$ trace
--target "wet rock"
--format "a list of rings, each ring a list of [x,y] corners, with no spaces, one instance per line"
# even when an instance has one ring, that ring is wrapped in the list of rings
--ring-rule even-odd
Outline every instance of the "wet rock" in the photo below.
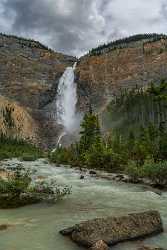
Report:
[[[163,228],[161,218],[159,212],[155,211],[146,211],[148,212],[137,213],[126,215],[128,216],[115,217],[99,218],[91,220],[86,221],[76,225],[69,230],[67,235],[69,235],[73,241],[80,245],[87,247],[91,247],[100,240],[103,240],[107,245],[111,245],[128,240],[132,240],[142,238],[153,234],[157,234],[163,231]]]
[[[60,231],[60,232],[63,236],[67,236],[71,235],[74,229],[74,227],[70,227],[68,228]]]
[[[92,170],[90,170],[89,173],[91,175],[96,175],[97,174],[96,171]]]
[[[84,179],[85,178],[83,174],[82,176],[81,174],[80,179]]]
[[[154,188],[150,186],[144,186],[143,189],[145,191],[150,191],[160,196],[162,195],[162,191],[158,189]]]
[[[35,204],[41,201],[39,197],[36,197],[30,194],[18,195],[13,194],[9,193],[4,193],[6,194],[0,194],[0,209],[8,209],[21,207],[26,205]]]
[[[159,247],[153,246],[148,246],[144,245],[140,247],[139,246],[138,250],[166,250],[164,249]]]
[[[0,231],[2,231],[7,230],[10,226],[6,224],[1,224],[0,227]]]
[[[166,184],[162,184],[158,183],[160,184],[154,183],[151,185],[154,189],[155,188],[161,190],[165,189],[166,188]]]
[[[109,248],[107,244],[102,240],[100,240],[96,242],[90,249],[91,250],[109,250]]]

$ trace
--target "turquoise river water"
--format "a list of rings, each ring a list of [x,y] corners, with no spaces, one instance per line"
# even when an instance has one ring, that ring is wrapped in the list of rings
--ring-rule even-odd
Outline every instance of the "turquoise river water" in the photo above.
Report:
[[[142,211],[150,209],[155,209],[159,210],[162,216],[165,230],[165,232],[156,237],[148,238],[144,243],[163,247],[167,247],[167,194],[165,191],[161,196],[151,191],[147,190],[144,186],[114,182],[99,178],[92,177],[86,174],[85,179],[80,180],[81,171],[65,167],[57,167],[46,162],[47,161],[42,159],[34,162],[21,162],[27,167],[33,168],[37,170],[36,175],[56,179],[58,184],[64,184],[72,186],[72,194],[66,198],[53,205],[49,204],[40,204],[23,207],[18,209],[0,210],[0,224],[7,223],[12,225],[8,230],[0,232],[0,250],[76,250],[83,249],[75,244],[69,239],[60,235],[59,230],[77,223],[91,218],[118,215],[122,215],[133,212]],[[139,240],[138,242],[129,242],[120,244],[111,248],[114,250],[132,250],[137,249],[137,245],[142,244]],[[13,166],[19,162],[17,159],[4,162],[4,165],[9,166]]]

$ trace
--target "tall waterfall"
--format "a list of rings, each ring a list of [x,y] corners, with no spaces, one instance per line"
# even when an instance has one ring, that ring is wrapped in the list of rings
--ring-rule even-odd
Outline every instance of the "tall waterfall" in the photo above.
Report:
[[[67,67],[61,78],[60,78],[58,87],[56,103],[57,119],[58,124],[62,125],[64,130],[60,136],[58,141],[58,145],[62,137],[66,134],[70,134],[74,132],[75,132],[77,121],[76,109],[77,97],[77,87],[75,81],[74,83],[75,74],[74,76],[74,71],[76,67],[76,63],[71,67]]]

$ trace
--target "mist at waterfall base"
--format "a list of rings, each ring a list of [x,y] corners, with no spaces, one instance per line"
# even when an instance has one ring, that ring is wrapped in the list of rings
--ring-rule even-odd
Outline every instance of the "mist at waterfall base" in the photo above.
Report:
[[[68,137],[70,141],[73,136],[73,138],[77,138],[79,134],[80,124],[82,118],[82,114],[76,111],[77,100],[77,85],[75,82],[75,73],[76,63],[71,67],[67,67],[59,81],[59,83],[57,93],[56,105],[57,123],[62,126],[62,130],[59,136],[57,143],[57,145],[60,145],[63,138],[64,137]]]

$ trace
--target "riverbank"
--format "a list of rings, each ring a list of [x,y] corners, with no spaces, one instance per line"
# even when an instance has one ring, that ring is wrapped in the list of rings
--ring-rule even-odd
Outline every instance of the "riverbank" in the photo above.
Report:
[[[147,191],[148,190],[153,192],[159,195],[164,191],[165,192],[167,191],[167,187],[159,186],[148,178],[139,178],[134,180],[130,175],[123,173],[112,173],[105,171],[101,170],[84,168],[71,166],[69,165],[62,165],[60,164],[56,166],[62,167],[67,166],[65,167],[74,169],[80,173],[80,179],[83,179],[89,177],[89,176],[93,178],[100,179],[104,179],[109,181],[113,181],[119,183],[124,183],[135,184],[141,186]]]

